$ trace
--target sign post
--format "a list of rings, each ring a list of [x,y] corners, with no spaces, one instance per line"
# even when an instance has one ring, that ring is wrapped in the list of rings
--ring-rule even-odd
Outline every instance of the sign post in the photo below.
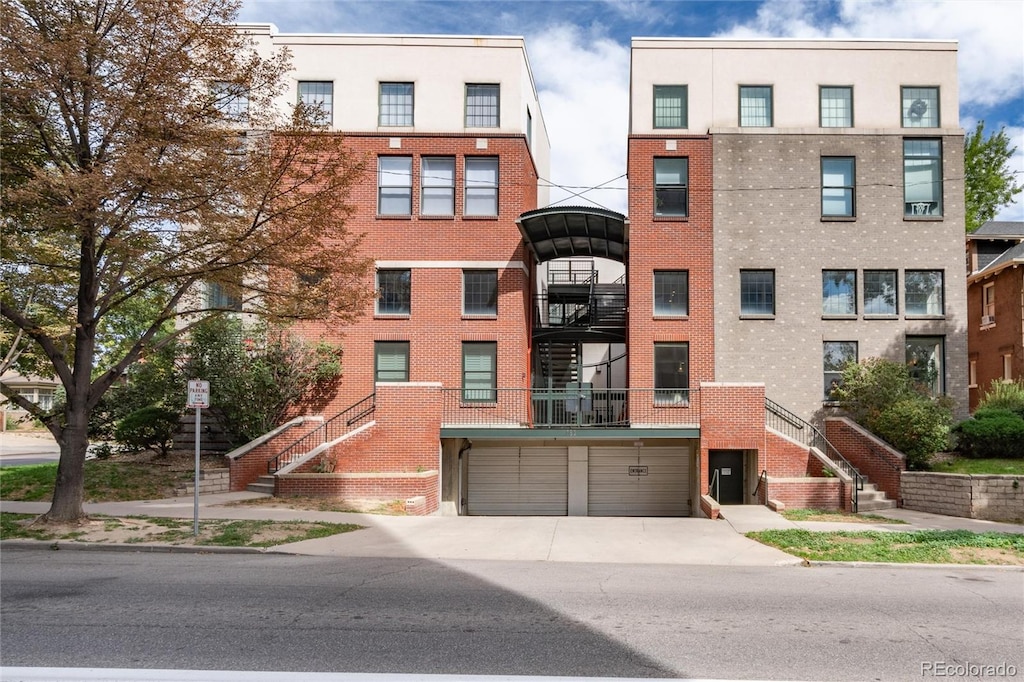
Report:
[[[188,380],[188,398],[186,408],[195,408],[195,466],[194,489],[194,536],[199,537],[199,497],[200,475],[200,447],[201,425],[201,409],[209,407],[209,382],[201,380]]]

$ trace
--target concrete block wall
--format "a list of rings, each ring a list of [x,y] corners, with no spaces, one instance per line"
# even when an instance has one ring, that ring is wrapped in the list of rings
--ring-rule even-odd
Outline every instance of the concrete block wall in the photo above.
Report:
[[[228,492],[230,489],[230,472],[228,468],[221,468],[217,469],[204,469],[200,471],[199,494],[210,494]],[[194,478],[193,481],[186,484],[175,489],[174,496],[181,496],[192,495],[195,491]]]
[[[990,520],[1024,522],[1024,476],[947,474],[930,472],[902,472],[903,508],[953,516]]]
[[[865,476],[892,500],[900,500],[902,475],[906,468],[905,456],[882,441],[848,418],[842,417],[831,417],[825,419],[825,433],[828,440],[859,472]]]

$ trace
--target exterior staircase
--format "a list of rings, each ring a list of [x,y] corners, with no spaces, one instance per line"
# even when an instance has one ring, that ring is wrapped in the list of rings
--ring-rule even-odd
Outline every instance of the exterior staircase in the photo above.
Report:
[[[888,498],[885,492],[878,489],[876,485],[864,478],[863,488],[858,493],[858,512],[867,512],[897,508],[897,502]]]
[[[273,495],[275,490],[274,475],[261,475],[256,481],[247,485],[246,489],[251,492]]]

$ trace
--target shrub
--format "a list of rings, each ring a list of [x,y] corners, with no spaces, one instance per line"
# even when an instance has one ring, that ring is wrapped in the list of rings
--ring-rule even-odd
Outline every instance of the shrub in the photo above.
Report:
[[[988,389],[979,402],[979,410],[985,408],[999,408],[1010,411],[1024,419],[1024,382],[1005,382],[997,380],[991,383]]]
[[[115,440],[127,449],[136,450],[151,448],[159,450],[160,454],[166,456],[171,446],[172,436],[179,422],[179,415],[176,411],[158,406],[148,406],[133,412],[118,422],[114,431]]]
[[[1024,458],[1024,419],[1012,410],[998,407],[985,407],[977,410],[973,418],[960,423],[955,430],[957,438],[957,449],[964,457],[980,459],[985,458]]]
[[[949,445],[951,419],[950,412],[938,402],[915,397],[901,400],[883,409],[875,421],[874,429],[877,434],[905,455],[908,468],[912,470],[924,470],[928,468],[930,457],[934,452],[947,449]]]

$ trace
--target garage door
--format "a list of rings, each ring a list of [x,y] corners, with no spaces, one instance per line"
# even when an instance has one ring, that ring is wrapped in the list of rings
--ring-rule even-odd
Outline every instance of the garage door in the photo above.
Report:
[[[468,453],[467,506],[470,515],[566,515],[568,494],[568,465],[567,448],[547,447],[489,447],[471,449]]]
[[[688,447],[590,447],[589,452],[588,483],[588,514],[592,516],[690,516],[689,481],[690,451]]]

